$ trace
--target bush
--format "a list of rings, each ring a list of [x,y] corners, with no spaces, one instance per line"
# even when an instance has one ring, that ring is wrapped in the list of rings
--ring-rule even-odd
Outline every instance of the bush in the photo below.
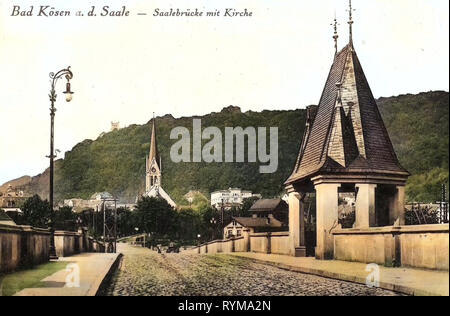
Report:
[[[420,206],[418,205],[413,207],[411,210],[405,210],[405,221],[406,225],[413,225],[434,224],[440,224],[440,218],[439,214],[437,210],[433,210],[430,206]]]

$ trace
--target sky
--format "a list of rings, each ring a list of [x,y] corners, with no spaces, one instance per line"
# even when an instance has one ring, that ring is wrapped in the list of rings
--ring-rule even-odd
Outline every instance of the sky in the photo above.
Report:
[[[50,74],[70,65],[74,74],[71,87],[75,93],[72,103],[65,103],[62,93],[65,88],[63,82],[59,82],[55,131],[55,147],[63,153],[85,139],[96,139],[100,133],[109,131],[112,121],[120,121],[120,125],[143,124],[150,120],[154,111],[158,117],[169,113],[176,117],[207,114],[231,105],[240,106],[243,111],[282,110],[295,109],[318,103],[334,54],[333,30],[331,24],[336,13],[339,24],[339,48],[348,43],[348,0],[342,0],[128,0],[24,0],[18,1],[0,0],[0,114],[2,129],[0,140],[0,183],[22,176],[39,174],[48,167],[49,129],[49,106]],[[449,2],[445,0],[354,0],[354,44],[375,97],[390,96],[434,90],[449,90]],[[164,12],[170,9],[210,11],[231,8],[253,12],[253,17],[154,17],[156,7]],[[71,10],[71,17],[52,17],[36,16],[40,5],[50,5],[59,10]],[[124,5],[130,12],[128,17],[101,17],[100,10],[105,4],[112,10],[120,10]],[[34,5],[33,16],[11,16],[15,4],[24,12]],[[98,16],[74,16],[77,11],[87,12],[95,4]]]

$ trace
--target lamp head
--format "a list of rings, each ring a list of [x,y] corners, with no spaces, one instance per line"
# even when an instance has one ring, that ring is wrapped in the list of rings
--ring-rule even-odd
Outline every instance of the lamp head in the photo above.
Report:
[[[68,78],[68,82],[66,84],[66,90],[67,91],[63,92],[66,96],[66,101],[69,102],[72,100],[73,96],[74,93],[71,90],[71,85],[69,80]]]

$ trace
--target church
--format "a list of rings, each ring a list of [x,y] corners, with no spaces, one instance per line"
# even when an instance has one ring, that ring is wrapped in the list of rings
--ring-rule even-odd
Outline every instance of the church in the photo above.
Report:
[[[168,204],[174,208],[178,207],[169,195],[162,187],[161,183],[162,175],[162,161],[158,151],[156,137],[156,127],[155,118],[154,116],[153,121],[151,138],[150,151],[148,156],[146,159],[146,184],[144,196],[147,197],[154,197],[161,198],[167,201]]]

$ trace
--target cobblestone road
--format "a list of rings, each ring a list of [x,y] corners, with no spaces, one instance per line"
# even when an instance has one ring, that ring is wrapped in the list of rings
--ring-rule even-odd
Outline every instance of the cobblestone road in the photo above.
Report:
[[[292,296],[312,296],[316,295],[337,296],[355,296],[359,295],[370,296],[393,296],[399,294],[379,289],[371,289],[366,286],[283,270],[273,266],[243,258],[226,255],[213,255],[209,256],[190,254],[158,254],[147,249],[121,244],[119,249],[124,255],[121,267],[113,277],[106,294],[117,296],[241,296]]]

